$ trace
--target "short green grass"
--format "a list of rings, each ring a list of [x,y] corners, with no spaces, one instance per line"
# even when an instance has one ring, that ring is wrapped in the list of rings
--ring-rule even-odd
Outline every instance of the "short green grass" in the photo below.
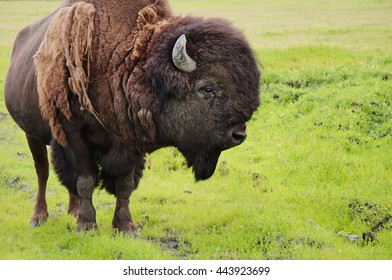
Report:
[[[308,1],[304,0],[186,1],[170,1],[176,14],[226,17],[243,30],[254,48],[263,72],[261,106],[248,125],[248,139],[244,144],[223,153],[214,176],[206,182],[195,183],[191,171],[183,167],[183,157],[173,148],[162,149],[151,156],[151,168],[147,169],[138,190],[131,197],[131,211],[140,228],[141,238],[135,239],[114,234],[110,227],[115,198],[98,189],[94,195],[99,229],[85,234],[75,234],[75,219],[66,214],[67,194],[52,172],[48,186],[49,221],[44,225],[33,230],[28,224],[36,193],[36,178],[31,157],[23,134],[8,115],[3,100],[3,87],[14,36],[23,26],[58,7],[59,1],[0,1],[0,259],[392,259],[392,119],[392,4],[386,0]],[[362,234],[375,228],[376,241],[362,241]],[[347,239],[348,234],[360,238],[356,243]]]

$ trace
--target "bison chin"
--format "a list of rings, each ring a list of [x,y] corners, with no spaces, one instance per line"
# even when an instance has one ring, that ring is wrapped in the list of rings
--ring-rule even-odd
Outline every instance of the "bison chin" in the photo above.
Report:
[[[186,160],[187,158],[188,167],[192,167],[195,177],[196,181],[203,180],[205,180],[211,177],[215,171],[218,160],[221,153],[220,151],[214,151],[212,152],[198,152],[189,156],[188,157],[185,153]]]

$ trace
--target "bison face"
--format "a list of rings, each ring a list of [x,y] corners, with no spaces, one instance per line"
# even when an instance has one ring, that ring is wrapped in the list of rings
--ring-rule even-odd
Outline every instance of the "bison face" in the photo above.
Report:
[[[237,110],[240,106],[235,93],[237,92],[228,81],[225,72],[211,70],[206,72],[204,77],[197,79],[193,86],[193,91],[183,100],[178,104],[178,108],[187,111],[187,116],[182,117],[181,127],[186,128],[182,137],[178,139],[177,146],[187,159],[188,166],[192,166],[195,174],[196,180],[207,179],[214,173],[221,151],[231,148],[240,144],[244,141],[247,135],[245,123],[248,121],[251,115]]]
[[[176,147],[185,155],[189,167],[192,166],[197,180],[209,178],[214,172],[221,152],[240,144],[246,139],[246,123],[250,118],[259,105],[259,83],[260,75],[255,58],[248,44],[240,32],[231,27],[227,22],[219,20],[198,21],[199,26],[194,24],[190,26],[186,25],[188,18],[183,18],[172,26],[176,31],[165,32],[156,38],[153,50],[154,55],[148,60],[146,70],[151,80],[151,84],[161,101],[160,111],[155,117],[159,141],[164,145],[171,145]]]

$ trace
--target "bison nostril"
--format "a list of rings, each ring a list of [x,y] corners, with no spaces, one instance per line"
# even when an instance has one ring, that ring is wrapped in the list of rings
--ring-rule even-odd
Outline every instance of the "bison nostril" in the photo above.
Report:
[[[234,131],[232,134],[232,139],[234,144],[240,144],[245,141],[246,137],[247,137],[247,135],[245,131]]]

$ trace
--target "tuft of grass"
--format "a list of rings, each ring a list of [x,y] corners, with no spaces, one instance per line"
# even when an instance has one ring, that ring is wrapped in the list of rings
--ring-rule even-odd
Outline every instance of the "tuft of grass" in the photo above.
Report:
[[[115,198],[98,189],[94,195],[94,203],[97,209],[98,230],[79,235],[74,232],[75,219],[66,214],[68,196],[51,171],[48,187],[49,221],[35,230],[28,225],[36,193],[35,171],[23,132],[15,125],[5,108],[2,90],[11,52],[12,41],[21,27],[54,9],[60,1],[0,1],[0,214],[0,259],[392,259],[392,252],[392,95],[392,55],[391,4],[385,0],[308,1],[304,0],[186,1],[172,0],[174,13],[226,17],[242,29],[254,48],[262,69],[261,106],[248,125],[248,138],[243,145],[222,153],[214,176],[205,182],[195,183],[192,172],[185,168],[183,156],[174,148],[163,149],[152,154],[150,168],[146,169],[138,189],[131,197],[131,211],[141,233],[140,239],[117,235],[111,229]]]

